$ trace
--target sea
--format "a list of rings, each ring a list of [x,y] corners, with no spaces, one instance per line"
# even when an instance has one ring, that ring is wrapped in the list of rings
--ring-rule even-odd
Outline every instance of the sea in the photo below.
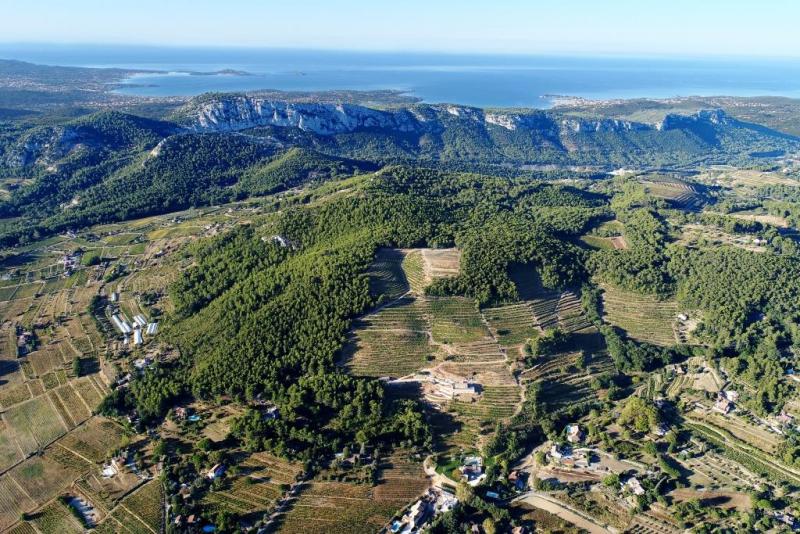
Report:
[[[114,67],[155,72],[132,75],[116,90],[122,94],[152,96],[189,96],[211,91],[247,91],[263,89],[290,91],[356,90],[396,90],[430,103],[455,103],[485,107],[523,107],[546,108],[553,104],[553,95],[574,96],[595,99],[641,98],[666,98],[680,96],[783,96],[800,98],[800,59],[782,59],[717,57],[686,57],[497,55],[383,52],[379,53],[247,48],[180,48],[176,47],[0,44],[0,57],[53,65],[92,67]]]

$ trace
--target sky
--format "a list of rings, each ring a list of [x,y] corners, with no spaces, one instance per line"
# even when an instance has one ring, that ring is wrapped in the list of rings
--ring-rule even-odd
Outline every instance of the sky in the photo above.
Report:
[[[379,51],[428,51],[466,53],[675,55],[684,56],[751,56],[800,57],[800,40],[797,36],[797,24],[800,19],[800,0],[791,0],[328,0],[0,0],[0,42],[148,44],[178,46],[231,46]]]

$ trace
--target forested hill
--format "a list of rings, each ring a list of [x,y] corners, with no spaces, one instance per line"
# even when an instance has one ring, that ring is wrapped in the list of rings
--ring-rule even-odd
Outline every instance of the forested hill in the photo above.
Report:
[[[702,111],[689,115],[668,115],[655,124],[613,119],[590,119],[549,111],[525,110],[486,110],[461,106],[396,103],[379,109],[357,104],[337,104],[326,101],[276,100],[251,96],[214,94],[197,98],[159,120],[116,111],[104,111],[69,120],[9,121],[0,132],[0,177],[8,179],[0,211],[0,241],[7,246],[57,231],[268,194],[286,188],[399,163],[507,175],[540,165],[586,165],[599,172],[621,167],[684,167],[716,163],[754,162],[756,154],[800,151],[800,139],[731,118],[720,110]]]

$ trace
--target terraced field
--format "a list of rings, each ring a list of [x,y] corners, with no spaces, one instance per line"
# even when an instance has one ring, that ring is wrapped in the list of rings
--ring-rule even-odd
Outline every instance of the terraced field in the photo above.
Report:
[[[676,336],[674,330],[678,313],[678,307],[676,302],[671,300],[659,300],[652,296],[639,294],[609,286],[604,286],[602,300],[605,321],[624,330],[630,338],[662,346],[676,345]]]
[[[521,303],[500,307],[483,309],[482,314],[498,343],[505,348],[518,348],[529,339],[537,336],[539,332],[529,303]]]
[[[350,342],[345,350],[345,364],[352,373],[367,376],[403,376],[419,369],[427,364],[427,358],[434,350],[429,343],[429,309],[427,301],[409,296],[364,317],[355,323],[355,329]]]
[[[648,176],[642,183],[644,184],[648,193],[659,198],[667,200],[675,206],[685,210],[696,211],[702,209],[705,202],[702,194],[695,185],[676,178],[653,176]]]
[[[458,343],[462,344],[480,341],[491,337],[489,332],[473,300],[459,297],[449,297],[445,298],[433,298],[429,300],[431,316],[431,333],[435,341],[444,344]]]
[[[379,480],[375,486],[350,484],[339,482],[313,482],[306,484],[289,511],[281,520],[280,532],[289,534],[328,533],[358,534],[368,531],[377,531],[384,527],[393,514],[408,504],[427,488],[428,483],[419,464],[412,464],[394,455],[381,465]]]
[[[387,301],[391,301],[400,297],[409,291],[410,287],[402,265],[406,255],[402,250],[385,248],[379,250],[376,254],[376,258],[368,272],[371,294],[376,295],[384,295]]]
[[[302,471],[301,465],[284,461],[266,453],[258,453],[252,455],[243,462],[239,464],[240,474],[222,490],[209,493],[205,501],[207,505],[217,509],[239,514],[250,515],[257,518],[268,512],[289,486],[295,482],[297,477]]]

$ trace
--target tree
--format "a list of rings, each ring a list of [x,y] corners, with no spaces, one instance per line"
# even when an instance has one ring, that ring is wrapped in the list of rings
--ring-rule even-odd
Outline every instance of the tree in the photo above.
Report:
[[[618,423],[622,426],[630,428],[638,432],[646,432],[658,425],[660,420],[659,414],[657,408],[652,404],[639,397],[634,396],[629,398],[621,411]]]

